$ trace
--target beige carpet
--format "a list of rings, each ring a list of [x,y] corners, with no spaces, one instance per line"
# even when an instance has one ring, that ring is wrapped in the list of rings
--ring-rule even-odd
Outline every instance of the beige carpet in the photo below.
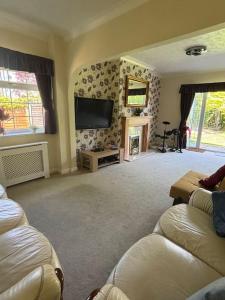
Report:
[[[225,157],[221,157],[211,153],[198,153],[186,151],[182,154],[176,153],[153,153],[148,157],[131,162],[104,168],[95,173],[76,174],[68,176],[61,176],[37,180],[12,187],[8,189],[9,196],[21,203],[27,214],[31,224],[47,235],[54,246],[64,268],[65,276],[65,300],[83,300],[94,289],[103,285],[114,266],[125,251],[135,242],[142,237],[151,233],[160,215],[172,204],[172,200],[168,196],[170,185],[187,171],[191,169],[206,173],[212,173],[220,166],[225,164]]]

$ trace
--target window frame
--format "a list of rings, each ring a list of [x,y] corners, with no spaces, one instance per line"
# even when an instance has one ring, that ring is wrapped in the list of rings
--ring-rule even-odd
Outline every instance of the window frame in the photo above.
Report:
[[[31,91],[35,91],[39,92],[37,84],[27,83],[17,82],[13,81],[9,81],[9,74],[7,74],[8,76],[8,80],[1,80],[0,78],[0,88],[8,89],[11,90],[15,89],[18,90],[22,90],[27,92]],[[42,103],[43,115],[42,113],[43,123],[43,127],[40,127],[35,130],[31,128],[15,128],[11,130],[10,129],[10,133],[2,135],[5,137],[19,136],[23,135],[36,134],[41,134],[45,133],[44,122],[44,108]],[[30,72],[23,71],[19,71],[6,69],[4,68],[0,68],[1,70],[10,71],[29,73]],[[10,94],[10,99],[9,103],[13,104],[13,99],[11,96],[11,91]],[[32,117],[30,114],[27,116],[29,120],[29,123],[31,123],[30,121]],[[31,104],[28,100],[26,104]],[[13,112],[13,114],[13,119],[15,116]],[[1,101],[0,103],[0,108],[1,106]],[[33,104],[35,104],[35,103],[31,103]],[[15,132],[12,131],[16,130],[15,131]],[[1,134],[0,137],[2,137]],[[35,73],[30,73],[33,74]]]

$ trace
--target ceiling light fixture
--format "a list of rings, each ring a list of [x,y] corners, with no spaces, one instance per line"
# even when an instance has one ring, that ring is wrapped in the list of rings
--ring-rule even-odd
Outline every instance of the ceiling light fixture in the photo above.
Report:
[[[202,54],[207,52],[207,47],[202,45],[198,46],[194,46],[190,47],[185,50],[186,54],[186,55],[191,56],[198,56],[202,55]]]

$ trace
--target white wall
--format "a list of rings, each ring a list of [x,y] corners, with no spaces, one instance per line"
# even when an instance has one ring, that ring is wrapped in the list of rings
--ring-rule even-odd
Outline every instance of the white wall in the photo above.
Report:
[[[158,133],[163,129],[162,122],[167,121],[171,122],[170,128],[178,128],[180,121],[180,97],[179,90],[181,85],[184,84],[210,83],[213,82],[225,82],[225,69],[224,72],[203,73],[185,74],[180,74],[172,75],[165,77],[161,78],[161,92],[160,101],[159,112]]]
[[[50,170],[52,172],[60,172],[64,173],[70,170],[69,136],[68,126],[67,87],[67,81],[65,63],[65,56],[61,55],[67,51],[63,48],[64,42],[55,36],[50,37],[48,42],[41,40],[1,28],[1,32],[0,47],[3,47],[22,52],[45,57],[53,59],[55,63],[55,100],[57,115],[58,130],[57,134],[32,134],[16,136],[5,136],[0,138],[0,146],[6,146],[29,143],[43,141],[47,141],[48,143]]]

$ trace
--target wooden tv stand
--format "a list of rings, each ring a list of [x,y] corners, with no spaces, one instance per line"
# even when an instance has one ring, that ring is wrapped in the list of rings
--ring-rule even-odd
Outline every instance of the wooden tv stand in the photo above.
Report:
[[[81,168],[87,167],[86,168],[90,169],[91,173],[97,171],[97,169],[110,165],[117,163],[121,163],[123,160],[124,153],[124,149],[120,148],[122,149],[112,150],[105,150],[97,152],[91,151],[81,151]]]

